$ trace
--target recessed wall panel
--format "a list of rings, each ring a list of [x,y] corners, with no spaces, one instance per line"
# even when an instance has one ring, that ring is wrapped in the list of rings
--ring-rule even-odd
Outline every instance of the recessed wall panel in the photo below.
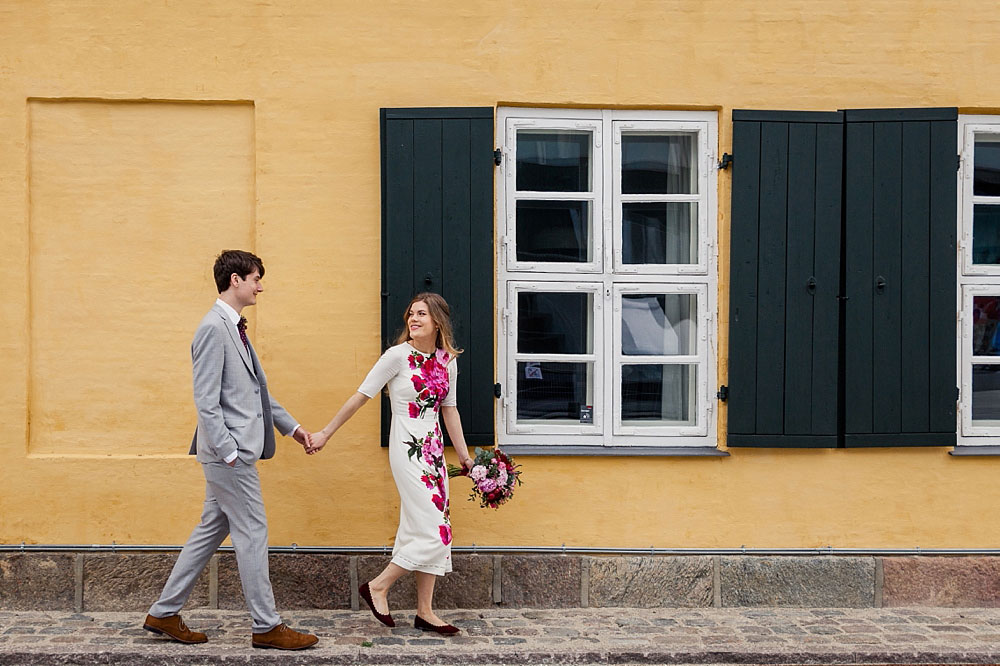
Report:
[[[184,453],[196,423],[191,391],[190,342],[195,327],[216,296],[210,268],[217,253],[224,248],[252,248],[254,228],[254,109],[252,103],[30,100],[28,151],[30,301],[29,452],[33,454],[159,455]]]

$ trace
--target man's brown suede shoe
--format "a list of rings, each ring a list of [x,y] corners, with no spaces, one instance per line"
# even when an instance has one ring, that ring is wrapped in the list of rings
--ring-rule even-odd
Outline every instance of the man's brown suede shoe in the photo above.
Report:
[[[252,647],[257,648],[271,648],[287,650],[295,650],[307,648],[314,645],[319,641],[316,636],[292,630],[283,623],[265,633],[252,633]]]
[[[208,640],[206,634],[189,630],[179,615],[170,616],[165,618],[157,618],[151,615],[147,615],[143,628],[154,633],[163,634],[171,638],[176,641],[187,644],[206,643]]]

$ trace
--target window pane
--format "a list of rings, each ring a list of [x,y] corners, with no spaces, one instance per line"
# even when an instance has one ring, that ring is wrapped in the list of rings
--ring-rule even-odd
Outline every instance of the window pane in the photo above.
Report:
[[[622,296],[622,353],[626,355],[687,355],[696,353],[696,334],[697,296],[693,294],[627,294]]]
[[[518,261],[535,262],[590,262],[592,257],[591,244],[591,208],[588,201],[543,201],[523,200],[516,203],[516,255]]]
[[[974,208],[973,223],[973,264],[1000,264],[1000,206],[992,205],[976,204]]]
[[[984,135],[976,138],[974,153],[974,179],[973,190],[975,195],[994,196],[1000,196],[1000,135],[988,136]]]
[[[1000,322],[1000,296],[975,296],[973,300],[973,335],[972,346],[974,355],[991,356],[1000,355],[1000,330],[997,329]]]
[[[623,203],[622,218],[622,259],[625,264],[684,264],[697,262],[697,202],[668,202],[664,203]]]
[[[521,191],[540,191],[583,192],[590,191],[591,133],[548,130],[542,132],[523,130],[517,133],[516,162],[516,190]]]
[[[697,193],[697,175],[696,134],[622,134],[622,164],[621,185],[623,194],[690,194]]]
[[[517,334],[518,332],[518,353],[531,353],[588,354],[593,352],[593,293],[527,292],[518,292]]]
[[[518,362],[517,367],[517,421],[565,421],[577,424],[581,423],[581,408],[592,406],[592,363]]]
[[[990,425],[1000,425],[1000,365],[972,365],[972,421],[996,421],[997,423]]]
[[[622,366],[621,396],[622,400],[622,424],[646,426],[659,425],[671,426],[694,425],[696,421],[696,389],[697,365],[673,365],[627,364]]]

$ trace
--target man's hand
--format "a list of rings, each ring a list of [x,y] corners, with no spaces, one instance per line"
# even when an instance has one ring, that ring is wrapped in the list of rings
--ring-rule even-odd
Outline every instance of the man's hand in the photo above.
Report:
[[[308,450],[308,448],[310,433],[302,427],[298,426],[294,432],[292,433],[292,437],[301,445]]]

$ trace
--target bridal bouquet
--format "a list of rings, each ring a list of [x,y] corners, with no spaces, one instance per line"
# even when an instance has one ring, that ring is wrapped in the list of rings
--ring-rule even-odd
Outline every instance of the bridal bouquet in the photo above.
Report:
[[[472,469],[468,470],[452,465],[448,466],[449,478],[460,476],[468,476],[474,482],[469,501],[479,501],[482,508],[497,508],[511,498],[516,485],[521,485],[519,465],[515,465],[512,459],[498,448],[487,450],[476,447]]]

